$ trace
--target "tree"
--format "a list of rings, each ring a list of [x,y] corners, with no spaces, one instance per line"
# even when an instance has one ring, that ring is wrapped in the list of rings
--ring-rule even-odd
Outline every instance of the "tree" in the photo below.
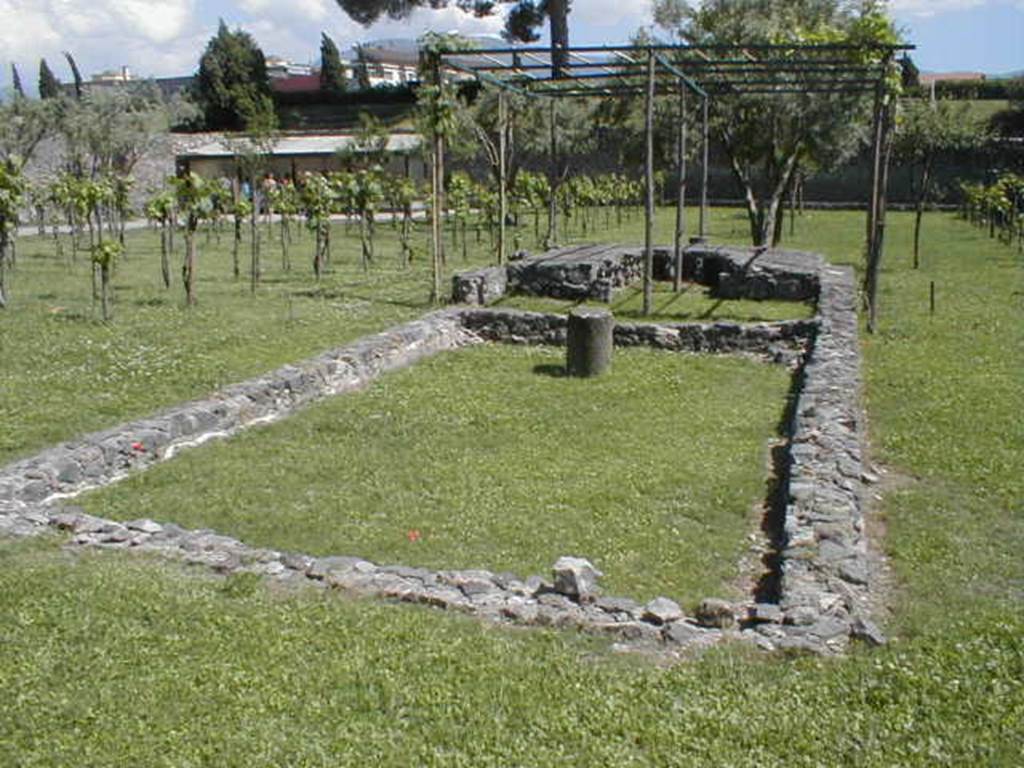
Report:
[[[353,73],[357,84],[360,90],[369,90],[372,86],[370,76],[370,63],[364,47],[360,45],[355,45],[354,48],[356,55],[356,62]]]
[[[388,176],[387,181],[386,193],[389,204],[394,211],[400,211],[402,215],[400,234],[401,256],[402,267],[408,266],[412,259],[412,249],[410,241],[413,222],[413,205],[417,198],[417,189],[414,181],[408,177],[396,176]]]
[[[1008,108],[997,113],[990,118],[989,126],[993,131],[1003,136],[1017,138],[1024,137],[1024,78],[1018,77],[1008,82],[1007,89],[1010,102]]]
[[[895,139],[894,153],[898,159],[911,167],[913,188],[915,200],[915,222],[913,244],[913,267],[918,269],[920,262],[920,240],[923,214],[928,201],[934,190],[933,170],[936,159],[941,153],[966,149],[977,146],[985,139],[984,131],[971,116],[969,103],[963,102],[958,104],[948,101],[931,102],[923,100],[915,100],[905,104],[902,119],[899,123]]]
[[[339,51],[335,43],[327,33],[323,31],[321,42],[321,57],[320,86],[322,91],[332,96],[336,96],[345,93],[347,89],[347,82]]]
[[[469,45],[457,36],[428,33],[419,40],[421,52],[420,69],[421,84],[417,91],[417,126],[425,141],[431,161],[431,211],[432,273],[431,304],[441,300],[441,276],[444,254],[442,219],[445,207],[444,200],[445,177],[444,146],[460,132],[460,115],[466,111],[456,87],[441,76],[440,50],[466,49]]]
[[[919,69],[908,54],[904,54],[899,60],[901,75],[901,84],[904,89],[916,88],[920,86],[920,73]]]
[[[169,127],[177,118],[153,84],[146,82],[124,87],[91,90],[80,100],[59,100],[57,127],[65,142],[65,163],[69,170],[79,176],[118,173],[124,175],[130,174],[136,163],[164,137]]]
[[[110,299],[110,279],[114,263],[117,257],[123,253],[124,246],[116,241],[101,241],[93,246],[91,256],[94,267],[100,274],[101,296],[101,311],[104,322],[108,322],[111,318]]]
[[[11,64],[12,86],[14,92],[17,97],[24,98],[26,96],[16,64],[12,62]]]
[[[307,173],[303,179],[300,195],[301,204],[309,227],[314,230],[316,237],[313,264],[315,278],[319,283],[324,269],[327,249],[329,245],[330,227],[330,218],[334,195],[330,182],[323,175]]]
[[[42,99],[57,99],[61,94],[61,84],[48,65],[45,58],[41,58],[39,68],[39,80],[38,84],[40,97]]]
[[[712,128],[728,158],[732,172],[744,193],[753,244],[773,245],[781,200],[802,163],[827,169],[850,157],[861,145],[870,112],[871,96],[859,93],[723,94],[713,100]],[[805,44],[818,43],[894,43],[898,40],[891,22],[877,4],[869,1],[855,11],[840,0],[704,0],[697,9],[684,9],[674,0],[658,0],[655,19],[682,18],[682,26],[676,30],[680,38],[693,45],[781,43]],[[853,66],[880,62],[873,54],[855,50],[846,54]],[[673,7],[673,13],[662,12],[667,5]],[[835,58],[834,50],[825,55]]]
[[[5,281],[6,264],[11,255],[17,230],[18,216],[26,189],[22,170],[49,129],[50,113],[48,106],[41,102],[16,96],[9,103],[0,102],[0,308],[5,308],[8,299]]]
[[[72,72],[76,99],[82,99],[84,94],[83,79],[77,65],[75,60],[70,52],[64,51],[64,55]]]
[[[562,73],[568,61],[568,17],[571,7],[571,0],[336,0],[341,9],[354,20],[365,26],[369,26],[385,15],[392,19],[401,20],[417,9],[425,7],[438,8],[454,5],[462,10],[472,12],[478,16],[486,16],[494,13],[499,2],[515,4],[507,16],[505,33],[506,39],[527,42],[537,41],[538,37],[536,30],[548,18],[553,67],[556,73]]]
[[[145,213],[148,219],[158,223],[160,228],[161,250],[161,276],[165,289],[169,289],[171,280],[170,274],[169,255],[171,250],[170,233],[174,225],[175,215],[175,195],[173,189],[165,188],[155,193],[145,205]]]
[[[571,0],[520,0],[510,11],[506,19],[505,38],[511,41],[534,42],[540,37],[536,31],[543,23],[546,17],[549,22],[549,31],[553,69],[556,77],[564,75],[569,59],[567,50],[569,46],[568,15],[571,9]]]
[[[351,145],[339,151],[340,158],[346,166],[362,169],[384,165],[389,133],[386,125],[372,113],[365,111],[359,111],[359,124],[353,133]]]
[[[209,42],[200,59],[199,70],[194,88],[195,100],[203,113],[207,129],[245,130],[252,122],[266,122],[274,112],[270,86],[263,53],[250,34],[240,29],[231,32],[221,19],[217,33]]]
[[[50,130],[53,121],[51,105],[41,101],[17,97],[6,102],[0,101],[0,163],[6,163],[19,168],[30,160],[36,148]]]
[[[6,289],[6,265],[13,234],[16,229],[25,186],[20,167],[11,160],[0,161],[0,309],[6,308],[8,299]]]
[[[183,282],[186,294],[186,302],[188,306],[196,305],[196,291],[197,257],[195,237],[200,221],[209,216],[213,208],[213,191],[209,183],[193,172],[186,175],[174,178],[172,184],[176,198],[176,208],[182,212],[185,218],[186,255],[182,270]]]

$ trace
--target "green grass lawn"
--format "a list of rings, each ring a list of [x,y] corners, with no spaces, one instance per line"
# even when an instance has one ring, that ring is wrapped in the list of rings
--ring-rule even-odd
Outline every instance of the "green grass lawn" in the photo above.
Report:
[[[356,555],[380,562],[443,568],[474,568],[546,575],[559,555],[587,556],[605,573],[608,591],[648,599],[662,593],[692,604],[714,593],[739,597],[732,587],[748,533],[756,530],[766,486],[768,448],[782,415],[790,377],[785,369],[743,359],[684,355],[639,349],[617,351],[612,372],[592,381],[560,376],[564,351],[487,345],[443,355],[384,378],[362,393],[333,399],[275,425],[251,430],[229,441],[193,450],[130,480],[83,497],[81,503],[92,514],[127,519],[143,516],[232,534],[251,544],[307,553]],[[414,542],[406,536],[413,529],[422,535]]]
[[[1019,254],[947,214],[926,216],[922,270],[909,269],[911,216],[891,215],[882,285],[881,333],[864,341],[867,406],[874,458],[901,481],[872,489],[882,496],[871,519],[886,528],[884,544],[895,573],[887,625],[894,643],[841,660],[764,658],[725,648],[667,670],[607,653],[601,644],[565,633],[504,631],[433,611],[318,595],[282,596],[244,579],[225,581],[148,560],[106,553],[71,557],[47,541],[0,546],[0,763],[25,766],[78,765],[453,765],[1018,766],[1024,747],[1024,440],[1022,432],[1024,348],[1024,274]],[[790,246],[819,250],[836,262],[860,264],[864,223],[863,214],[807,212]],[[736,211],[716,211],[713,231],[724,239],[744,226]],[[928,314],[928,282],[937,283],[937,313]]]

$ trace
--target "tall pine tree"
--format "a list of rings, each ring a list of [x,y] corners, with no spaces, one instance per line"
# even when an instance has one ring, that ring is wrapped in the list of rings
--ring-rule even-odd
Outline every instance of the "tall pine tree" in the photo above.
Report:
[[[346,78],[339,51],[334,41],[326,32],[322,33],[320,82],[322,91],[330,95],[338,95],[344,93],[347,88]]]
[[[45,58],[40,59],[39,74],[39,82],[38,82],[40,98],[47,99],[58,98],[61,93],[61,83],[49,67]]]
[[[64,55],[73,74],[76,99],[81,100],[83,96],[83,80],[74,58],[70,52],[64,52]]]
[[[12,84],[14,92],[18,97],[24,98],[25,94],[19,73],[15,63],[11,63]]]
[[[217,33],[209,42],[200,60],[199,70],[194,89],[195,100],[202,110],[208,129],[244,130],[252,124],[268,124],[276,122],[270,85],[263,53],[251,35],[240,29],[231,32],[221,19]]]

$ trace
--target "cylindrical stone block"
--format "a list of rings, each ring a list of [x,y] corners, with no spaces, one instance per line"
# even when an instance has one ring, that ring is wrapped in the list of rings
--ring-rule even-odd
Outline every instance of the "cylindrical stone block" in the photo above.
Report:
[[[568,317],[567,342],[567,371],[570,376],[583,377],[593,377],[603,373],[611,366],[613,342],[614,317],[610,311],[603,309],[580,308],[572,311]]]

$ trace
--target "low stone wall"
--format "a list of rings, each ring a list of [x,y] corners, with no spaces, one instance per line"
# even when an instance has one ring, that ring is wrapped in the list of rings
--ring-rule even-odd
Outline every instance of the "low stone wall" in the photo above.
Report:
[[[508,289],[518,293],[567,299],[610,301],[615,291],[642,276],[643,251],[618,245],[589,245],[568,247],[554,250],[537,257],[510,262],[507,267]]]
[[[863,482],[866,476],[863,465],[863,414],[860,403],[861,378],[855,279],[852,269],[825,268],[820,271],[819,334],[802,372],[803,379],[790,426],[787,481],[787,503],[784,516],[780,603],[791,636],[814,632],[816,627],[841,627],[879,643],[882,635],[866,616],[870,572],[862,508]]]
[[[677,604],[663,597],[642,604],[627,598],[606,597],[591,583],[581,593],[578,580],[565,578],[567,572],[557,563],[551,580],[535,576],[524,579],[508,574],[497,574],[483,570],[453,570],[437,571],[401,565],[380,565],[357,557],[318,557],[251,547],[231,537],[204,530],[192,530],[142,519],[121,523],[87,515],[75,507],[34,513],[46,524],[70,533],[73,546],[155,553],[190,564],[208,567],[219,573],[254,573],[277,580],[295,581],[361,595],[427,605],[451,611],[473,614],[492,621],[528,626],[570,628],[610,636],[624,642],[673,647],[708,646],[726,637],[753,642],[759,640],[749,632],[740,632],[732,617],[710,614],[700,620],[686,618]],[[4,518],[0,516],[0,533],[4,533]]]
[[[578,300],[592,299],[609,301],[616,290],[642,277],[643,249],[621,245],[565,247],[539,256],[511,262],[507,267],[490,267],[457,273],[453,278],[453,300],[457,303],[482,306],[490,303],[509,292]],[[817,276],[825,261],[817,254],[728,246],[711,246],[700,242],[685,248],[682,255],[682,278],[708,286],[718,298],[733,299],[810,301],[817,297]],[[655,280],[672,280],[675,270],[672,249],[660,246],[653,248],[653,276]]]
[[[475,305],[483,306],[502,297],[507,292],[508,284],[508,270],[504,267],[490,267],[461,272],[453,275],[453,301],[460,304]]]
[[[816,298],[818,289],[818,273],[825,263],[818,254],[726,246],[710,246],[706,244],[694,244],[683,250],[683,278],[711,287],[715,295],[721,298],[736,299],[809,301]],[[674,273],[671,253],[665,249],[655,249],[655,275],[669,280]]]
[[[768,323],[742,324],[728,322],[663,324],[645,323],[617,323],[614,330],[615,346],[645,346],[672,351],[701,353],[748,353],[763,356],[775,362],[793,364],[799,360],[807,343],[815,334],[816,322],[811,319]],[[508,309],[466,309],[460,313],[463,326],[487,341],[520,344],[566,345],[567,316]]]

